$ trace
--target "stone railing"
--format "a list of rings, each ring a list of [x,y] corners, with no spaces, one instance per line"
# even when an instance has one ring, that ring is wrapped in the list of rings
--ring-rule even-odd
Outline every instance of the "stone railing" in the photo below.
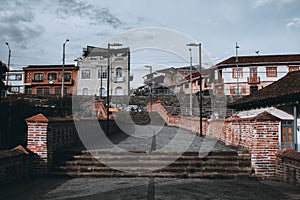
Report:
[[[287,148],[277,152],[276,156],[276,175],[278,180],[291,183],[292,184],[300,185],[300,152],[294,152],[291,148]]]

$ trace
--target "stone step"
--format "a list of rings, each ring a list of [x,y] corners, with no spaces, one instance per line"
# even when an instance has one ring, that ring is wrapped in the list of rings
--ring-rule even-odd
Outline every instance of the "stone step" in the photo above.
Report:
[[[115,172],[119,171],[130,172],[140,172],[149,171],[162,172],[166,172],[179,173],[177,172],[186,173],[208,172],[220,172],[241,173],[247,173],[245,172],[251,173],[252,169],[249,167],[217,167],[219,166],[201,167],[197,168],[191,167],[176,167],[168,166],[160,169],[154,168],[147,168],[145,171],[145,168],[135,167],[123,167],[113,168],[109,167],[87,166],[64,166],[57,168],[58,171],[63,170],[69,172]]]
[[[252,161],[248,160],[224,161],[209,160],[205,161],[195,161],[191,160],[181,161],[177,161],[171,162],[173,161],[155,160],[151,160],[135,161],[131,162],[127,160],[112,160],[104,162],[100,160],[74,160],[72,161],[67,161],[63,163],[66,165],[72,165],[70,166],[79,165],[88,166],[92,165],[99,166],[105,166],[105,163],[107,163],[111,166],[163,166],[165,165],[178,166],[184,167],[187,166],[197,167],[204,166],[250,166]]]
[[[53,172],[49,173],[52,175],[63,176],[70,176],[76,178],[107,178],[118,177],[122,178],[141,177],[146,177],[167,178],[191,178],[212,179],[251,179],[253,178],[251,174],[247,173],[230,173],[208,172],[199,172],[190,174],[188,173],[178,173],[160,172],[138,173],[134,173],[114,172],[112,173],[110,172],[60,172]]]

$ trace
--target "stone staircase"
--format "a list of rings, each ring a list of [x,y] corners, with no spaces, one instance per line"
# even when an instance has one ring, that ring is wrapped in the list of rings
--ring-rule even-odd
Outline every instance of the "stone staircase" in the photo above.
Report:
[[[155,152],[147,154],[137,151],[130,154],[122,152],[115,152],[104,150],[98,150],[86,151],[88,150],[75,151],[70,149],[62,151],[56,153],[53,167],[50,174],[55,175],[67,175],[73,177],[149,177],[172,178],[203,178],[212,179],[216,178],[221,179],[247,179],[252,178],[251,159],[251,155],[246,151],[241,150],[229,151],[224,151],[210,152],[206,155],[199,156],[199,152],[186,152],[179,156],[176,152]]]

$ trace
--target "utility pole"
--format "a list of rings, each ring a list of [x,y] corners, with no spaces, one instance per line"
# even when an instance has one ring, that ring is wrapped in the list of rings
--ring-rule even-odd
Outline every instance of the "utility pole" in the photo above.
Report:
[[[189,100],[190,108],[189,113],[191,117],[193,113],[192,112],[192,53],[191,48],[189,48],[190,56],[190,80],[189,78],[190,82],[189,80],[190,91]]]
[[[63,43],[63,58],[62,73],[62,82],[61,95],[62,99],[64,96],[64,83],[65,69],[65,46],[68,41],[69,43],[69,39],[65,39],[67,40]]]
[[[7,74],[6,72],[7,76],[6,74],[6,84],[5,97],[7,97],[8,93],[8,83],[10,68],[10,64],[11,54],[11,50],[8,42],[6,42],[6,44],[8,47],[9,52],[8,57]]]
[[[237,85],[237,97],[239,97],[239,74],[240,76],[238,65],[238,61],[239,63],[238,58],[238,49],[239,47],[237,41],[236,43],[236,47],[235,45],[236,51],[236,71]]]

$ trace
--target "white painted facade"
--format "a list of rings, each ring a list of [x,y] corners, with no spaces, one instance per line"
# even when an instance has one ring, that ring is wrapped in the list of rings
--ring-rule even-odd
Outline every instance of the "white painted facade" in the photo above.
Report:
[[[92,49],[88,49],[88,48],[84,49],[93,52],[84,56],[77,60],[77,64],[79,68],[78,76],[77,89],[77,95],[85,95],[100,96],[104,97],[107,96],[107,84],[108,78],[107,74],[108,66],[107,49],[92,47]],[[129,72],[130,68],[129,63],[130,56],[129,55],[129,48],[124,48],[122,49],[111,49],[112,53],[110,59],[110,78],[109,83],[110,91],[110,95],[116,96],[127,95],[129,94],[130,82],[130,76]],[[96,51],[94,52],[94,48]]]

